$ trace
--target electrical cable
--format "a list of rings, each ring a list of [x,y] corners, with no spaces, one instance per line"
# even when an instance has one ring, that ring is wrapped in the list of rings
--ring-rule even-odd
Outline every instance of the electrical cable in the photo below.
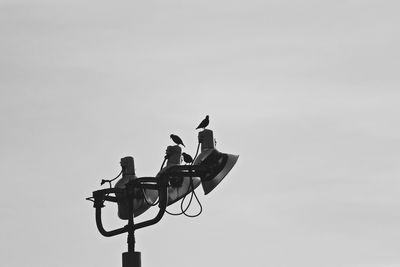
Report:
[[[195,189],[193,183],[193,177],[190,177],[190,184],[187,192],[181,201],[181,206],[180,204],[181,210],[181,212],[179,213],[173,213],[166,210],[166,212],[167,214],[175,216],[182,215],[182,214],[188,217],[195,217],[199,216],[202,212],[202,206],[200,201],[195,192]],[[198,204],[199,204],[200,210],[197,214],[194,215],[188,214],[186,212],[189,208],[192,202],[193,198],[193,196],[194,196]],[[199,141],[196,151],[196,153],[193,160],[190,165],[193,165],[196,158],[197,158],[199,150],[201,144]],[[187,196],[190,192],[191,190],[190,198],[188,203],[186,207],[184,209],[184,202]]]
[[[152,204],[147,200],[146,194],[143,188],[141,188],[144,198],[145,202],[150,206],[156,206],[159,202],[159,197],[156,202]]]
[[[123,170],[122,168],[120,172],[115,178],[111,179],[102,179],[101,181],[101,185],[102,185],[107,182],[109,183],[109,187],[112,188],[112,182],[118,178],[120,177],[123,172]],[[108,193],[104,196],[109,196],[110,193]],[[102,203],[106,202],[105,201],[104,199]]]
[[[192,192],[190,196],[189,203],[187,205],[185,209],[183,209],[183,205],[186,198],[186,196],[190,193],[187,193],[183,199],[182,198],[181,205],[181,210],[182,214],[186,214],[185,213],[188,209],[192,202],[193,198],[194,187],[193,186],[193,180],[191,176],[190,180],[191,179],[190,185],[191,191]],[[188,189],[188,192],[189,192],[190,189]]]
[[[197,195],[193,189],[192,193],[192,197],[194,195],[196,200],[199,205],[199,211],[198,213],[193,215],[189,214],[186,213],[186,209],[184,212],[184,215],[188,217],[193,218],[199,216],[202,212],[203,209],[200,201],[197,196]]]
[[[107,182],[109,183],[110,188],[112,188],[112,186],[111,182],[112,182],[118,178],[122,174],[123,170],[121,169],[120,173],[114,178],[109,180],[105,179],[102,179],[101,181],[101,185],[102,185]]]
[[[195,217],[199,216],[202,212],[202,206],[200,201],[197,196],[195,192],[195,187],[194,189],[193,180],[191,176],[191,182],[192,192],[190,200],[188,205],[186,209],[181,211],[183,212],[183,214],[188,217]],[[192,201],[193,197],[193,195],[194,195],[198,204],[199,204],[200,210],[197,214],[193,215],[187,214],[186,212],[190,205]],[[194,159],[191,164],[192,166],[194,163],[194,162],[198,155],[199,150],[201,143],[200,141],[199,141]],[[181,205],[181,210],[182,208],[184,199],[183,198]]]
[[[191,191],[193,191],[193,187],[192,178],[191,176],[191,183],[186,194],[184,196],[181,201],[181,212],[177,213],[173,213],[166,210],[166,213],[170,215],[176,216],[184,214],[185,212],[189,207],[192,201],[193,195],[192,193],[191,195],[188,206],[184,209],[183,208],[183,203],[187,196],[190,192]]]
[[[160,168],[160,172],[163,168],[165,163],[168,158],[168,157],[166,154]]]
[[[192,166],[194,162],[198,155],[199,149],[201,143],[199,141],[197,148],[196,153],[191,164]]]
[[[190,200],[188,205],[186,209],[184,210],[182,209],[183,205],[183,200],[181,204],[182,213],[186,216],[191,218],[199,216],[202,212],[202,207],[201,203],[198,198],[195,192],[195,189],[193,184],[193,180],[191,177],[191,182],[192,192]],[[194,195],[196,199],[196,200],[199,205],[200,210],[199,211],[197,214],[193,215],[187,214],[186,212],[189,207],[191,204],[193,197]]]

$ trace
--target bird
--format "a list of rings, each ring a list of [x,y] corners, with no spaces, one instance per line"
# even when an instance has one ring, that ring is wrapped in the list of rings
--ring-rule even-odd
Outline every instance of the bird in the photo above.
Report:
[[[204,129],[208,126],[209,122],[209,116],[208,114],[198,126],[196,129],[204,128],[202,129]]]
[[[189,164],[193,162],[193,158],[188,154],[184,152],[182,154],[184,162]]]
[[[177,145],[181,145],[185,147],[185,145],[184,145],[182,140],[179,136],[172,134],[171,133],[170,137]]]

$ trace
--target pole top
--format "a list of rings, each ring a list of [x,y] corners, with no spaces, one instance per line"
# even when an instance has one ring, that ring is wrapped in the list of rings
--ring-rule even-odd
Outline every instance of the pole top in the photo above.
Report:
[[[134,161],[133,157],[129,156],[126,156],[128,157],[121,158],[120,165],[121,163],[122,170],[124,175],[135,175],[135,170]]]
[[[200,144],[201,142],[201,151],[203,151],[206,149],[214,149],[215,147],[215,142],[213,134],[213,131],[208,129],[204,129],[204,130],[198,133],[198,139]]]

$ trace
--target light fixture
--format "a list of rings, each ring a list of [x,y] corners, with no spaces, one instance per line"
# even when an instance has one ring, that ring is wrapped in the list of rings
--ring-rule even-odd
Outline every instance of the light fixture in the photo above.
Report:
[[[200,177],[192,177],[188,176],[184,177],[180,176],[176,176],[174,177],[170,177],[169,181],[169,185],[167,191],[167,205],[171,205],[175,203],[200,185]],[[174,166],[181,166],[181,157],[182,151],[181,146],[175,145],[173,146],[168,146],[166,152],[167,162],[166,167],[162,168],[156,177],[160,177],[166,173]]]
[[[196,159],[194,165],[204,166],[207,168],[207,172],[201,177],[201,182],[204,192],[206,195],[212,191],[224,178],[229,172],[237,162],[239,156],[219,152],[217,149],[207,149],[200,154]]]
[[[139,216],[152,206],[156,201],[158,197],[158,191],[156,190],[138,188],[134,188],[133,194],[134,198],[131,200],[120,194],[116,192],[116,196],[118,208],[118,215],[120,219],[127,220],[129,219],[129,201],[133,201],[133,211],[134,217]],[[120,163],[123,170],[122,173],[122,177],[115,183],[115,188],[120,189],[126,189],[127,184],[137,179],[135,172],[134,161],[133,157],[123,157]]]
[[[198,165],[207,167],[208,171],[201,178],[201,182],[204,192],[206,195],[210,192],[220,183],[233,167],[236,163],[238,159],[239,155],[233,155],[219,152],[215,147],[216,142],[213,135],[213,131],[208,129],[204,129],[203,131],[199,132],[198,136],[199,142],[201,145],[201,154],[195,159],[194,165]]]
[[[96,225],[100,233],[104,236],[109,237],[127,233],[128,251],[122,254],[122,261],[123,267],[141,267],[141,253],[135,250],[135,231],[142,228],[155,224],[161,220],[166,211],[167,206],[176,202],[191,192],[195,195],[194,190],[201,183],[205,194],[210,193],[224,178],[230,171],[236,163],[239,156],[220,152],[215,147],[215,141],[211,130],[205,129],[198,134],[199,145],[198,150],[201,144],[201,153],[197,156],[192,164],[185,165],[181,165],[181,157],[182,151],[179,146],[169,146],[160,172],[154,177],[136,177],[133,157],[126,157],[121,159],[122,176],[112,188],[111,184],[111,180],[102,180],[102,184],[106,181],[110,183],[110,188],[94,191],[92,197],[86,198],[94,202]],[[103,227],[102,218],[102,210],[106,201],[117,203],[118,207],[118,217],[123,220],[127,220],[127,224],[119,228],[111,230],[107,230]],[[151,207],[157,205],[159,210],[156,216],[149,220],[138,222],[134,218],[142,214]],[[163,168],[165,161],[167,161],[167,166]],[[186,215],[183,210],[181,214]]]

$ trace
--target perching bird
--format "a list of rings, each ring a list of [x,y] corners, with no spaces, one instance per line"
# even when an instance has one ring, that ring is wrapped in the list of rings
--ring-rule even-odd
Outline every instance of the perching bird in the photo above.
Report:
[[[208,126],[209,122],[209,116],[208,114],[198,126],[196,129],[204,128],[202,129],[204,129]]]
[[[184,145],[182,140],[179,136],[172,134],[171,133],[170,137],[177,145],[181,145],[185,147],[185,145]]]
[[[189,164],[193,162],[193,158],[188,154],[184,152],[182,154],[184,162]]]

